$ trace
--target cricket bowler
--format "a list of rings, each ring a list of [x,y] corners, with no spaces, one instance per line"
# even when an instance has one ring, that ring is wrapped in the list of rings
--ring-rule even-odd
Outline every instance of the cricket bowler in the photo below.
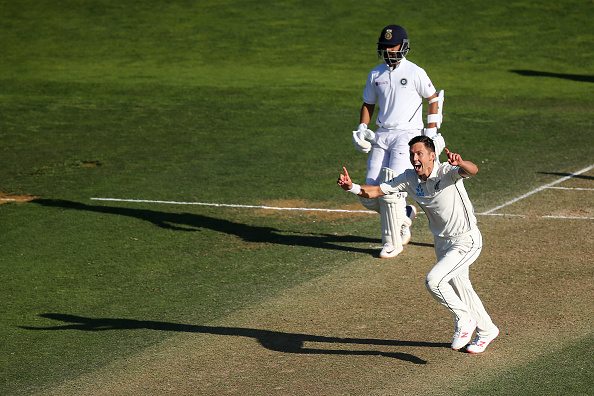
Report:
[[[463,160],[460,155],[445,149],[449,162],[440,163],[435,152],[434,140],[426,136],[418,136],[409,141],[409,155],[412,168],[379,185],[359,185],[352,182],[346,168],[343,168],[344,173],[339,176],[338,185],[347,191],[366,199],[371,199],[407,192],[419,205],[427,216],[430,229],[434,236],[434,244],[437,262],[426,276],[425,284],[432,297],[452,312],[455,320],[455,330],[451,348],[456,351],[466,347],[476,329],[474,341],[465,349],[470,353],[481,353],[499,334],[499,330],[491,320],[469,279],[469,267],[480,255],[482,248],[482,236],[478,228],[473,206],[464,187],[463,180],[477,173],[479,168],[472,162]]]

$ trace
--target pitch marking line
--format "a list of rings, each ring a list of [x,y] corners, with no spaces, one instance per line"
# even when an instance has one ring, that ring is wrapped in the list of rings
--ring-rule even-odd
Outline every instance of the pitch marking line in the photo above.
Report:
[[[540,187],[523,195],[480,214],[488,215],[502,208],[512,204],[527,197],[543,190],[547,188],[550,188],[555,185],[570,179],[576,176],[586,172],[594,168],[594,164],[589,166],[575,173],[557,180],[546,185]]]
[[[579,188],[561,187],[546,187],[549,189],[569,190],[589,191],[594,191],[594,189],[590,188]]]
[[[329,212],[360,213],[374,214],[378,213],[374,211],[360,210],[332,209],[310,208],[275,207],[265,206],[248,205],[226,204],[191,202],[168,201],[152,200],[124,199],[110,198],[90,198],[90,200],[101,201],[123,202],[144,203],[155,203],[181,205],[190,205],[207,206],[222,207],[245,208],[252,208],[270,210],[309,211]],[[499,216],[522,217],[527,217],[526,215],[516,214],[488,213],[476,213],[476,215]],[[594,220],[594,217],[581,217],[559,216],[539,216],[546,218],[573,219],[589,219]],[[423,214],[423,212],[419,212],[418,214]]]
[[[353,213],[364,213],[375,214],[375,211],[361,210],[332,209],[312,208],[275,207],[268,206],[250,205],[227,204],[192,202],[166,201],[158,200],[122,199],[114,198],[95,198],[89,200],[102,201],[122,202],[145,203],[155,203],[181,205],[191,205],[221,207],[250,208],[272,210],[307,211],[332,212]],[[593,189],[554,187],[553,186],[594,168],[594,164],[571,175],[562,178],[556,181],[540,187],[532,191],[501,205],[482,213],[476,213],[476,215],[526,217],[526,215],[516,214],[512,214],[492,213],[506,206],[510,205],[535,193],[548,188],[562,189],[583,190],[589,191]],[[558,216],[538,216],[544,218],[569,219],[583,219],[594,220],[594,217]]]

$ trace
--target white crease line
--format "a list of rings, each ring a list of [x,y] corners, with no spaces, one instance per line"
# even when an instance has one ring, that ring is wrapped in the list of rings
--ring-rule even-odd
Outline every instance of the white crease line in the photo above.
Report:
[[[527,217],[527,215],[517,214],[508,214],[490,213],[484,212],[482,213],[475,213],[475,215],[495,216],[501,216],[518,217]]]
[[[519,214],[508,214],[486,213],[475,213],[475,215],[493,216],[512,217],[520,217],[524,218],[529,217],[542,218],[565,219],[573,219],[590,220],[594,220],[594,217],[567,216],[545,215],[537,216],[539,215],[531,216]]]
[[[545,216],[540,216],[544,218],[565,219],[581,219],[594,220],[594,217],[586,217],[568,216],[559,216],[547,215],[543,215]]]
[[[545,188],[551,189],[568,190],[588,191],[594,191],[594,189],[590,188],[579,188],[561,187],[547,187]]]
[[[594,168],[594,165],[592,165],[579,171],[571,175],[564,177],[546,185],[540,187],[532,191],[501,205],[487,211],[482,214],[489,214],[502,208],[509,205],[514,203],[531,195],[557,184],[567,180],[582,173],[586,172]]]
[[[129,199],[107,198],[90,198],[90,200],[102,201],[123,202],[146,203],[156,203],[182,205],[190,205],[207,206],[222,207],[245,208],[251,208],[273,210],[313,211],[329,212],[360,213],[375,214],[378,213],[374,211],[360,210],[333,209],[311,208],[274,207],[266,206],[227,204],[206,203],[194,202],[164,201],[158,200],[145,200]],[[474,213],[477,215],[497,216],[520,217],[528,217],[528,216],[520,214],[485,213]],[[576,217],[554,216],[535,216],[539,217],[569,219],[594,219],[591,217]],[[418,214],[423,214],[425,213],[419,210]]]

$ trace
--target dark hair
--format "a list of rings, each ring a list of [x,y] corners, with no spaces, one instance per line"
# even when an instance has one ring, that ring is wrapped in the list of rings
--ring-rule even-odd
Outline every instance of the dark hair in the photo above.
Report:
[[[432,139],[426,136],[421,135],[415,137],[409,141],[409,147],[412,147],[414,144],[419,143],[424,143],[425,147],[429,150],[433,152],[435,152],[435,147],[434,143]]]

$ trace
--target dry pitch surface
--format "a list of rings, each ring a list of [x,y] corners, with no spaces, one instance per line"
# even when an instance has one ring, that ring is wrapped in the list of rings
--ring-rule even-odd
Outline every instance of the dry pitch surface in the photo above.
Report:
[[[592,270],[593,244],[594,191],[589,190],[547,190],[533,195],[505,209],[505,213],[523,214],[528,217],[478,216],[485,243],[482,255],[471,268],[471,278],[488,311],[501,330],[501,335],[480,355],[452,351],[449,347],[453,330],[452,315],[431,298],[424,286],[424,277],[435,260],[429,232],[417,231],[412,242],[397,259],[385,260],[369,257],[360,258],[323,277],[285,292],[276,298],[206,325],[183,324],[172,338],[133,357],[115,362],[110,366],[42,393],[58,395],[202,394],[269,395],[347,395],[450,394],[461,393],[470,386],[495,380],[510,371],[577,341],[594,330]],[[562,185],[592,188],[593,171]],[[547,218],[541,217],[577,215],[587,219]],[[421,215],[417,221],[426,225],[426,219]]]

